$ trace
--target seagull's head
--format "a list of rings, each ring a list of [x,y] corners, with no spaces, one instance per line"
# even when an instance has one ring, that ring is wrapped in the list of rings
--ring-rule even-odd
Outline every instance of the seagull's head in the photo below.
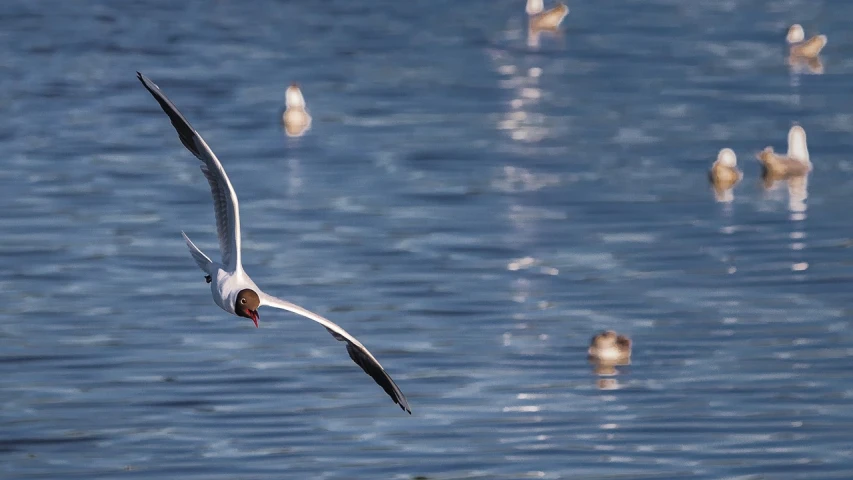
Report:
[[[786,38],[788,43],[798,43],[803,41],[805,37],[803,27],[799,24],[793,24],[789,29]]]
[[[286,103],[286,107],[290,108],[305,109],[305,102],[299,86],[295,82],[287,88],[285,97]]]
[[[254,323],[257,329],[259,317],[257,310],[260,305],[260,299],[258,294],[252,289],[243,289],[238,294],[235,303],[234,309],[237,315],[241,317],[250,318]]]
[[[543,0],[528,0],[526,6],[526,13],[529,15],[534,15],[542,12],[544,8],[544,4]]]
[[[718,155],[717,160],[722,166],[733,168],[737,166],[737,161],[736,156],[733,150],[729,148],[724,148],[719,151]]]

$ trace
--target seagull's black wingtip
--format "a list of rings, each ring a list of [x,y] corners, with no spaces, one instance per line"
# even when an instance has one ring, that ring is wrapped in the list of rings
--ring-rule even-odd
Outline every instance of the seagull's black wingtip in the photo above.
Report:
[[[163,110],[169,117],[173,126],[179,135],[182,144],[198,158],[204,161],[198,145],[196,145],[195,138],[198,135],[189,123],[178,110],[176,106],[162,93],[157,85],[142,73],[137,71],[138,78],[146,89],[157,101]]]
[[[397,395],[391,398],[405,411],[411,415],[412,413],[407,400],[403,394],[397,388]]]
[[[155,88],[159,90],[159,87],[146,76],[137,70],[137,77],[144,87],[153,93],[153,91]]]
[[[400,396],[394,397],[391,398],[401,407],[402,411],[403,410],[411,415],[412,413],[407,401],[400,393]]]

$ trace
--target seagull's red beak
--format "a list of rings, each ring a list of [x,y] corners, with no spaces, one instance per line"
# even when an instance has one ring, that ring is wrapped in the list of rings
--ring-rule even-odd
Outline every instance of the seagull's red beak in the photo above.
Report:
[[[253,322],[257,329],[259,326],[259,315],[257,311],[258,310],[247,310],[248,313]]]

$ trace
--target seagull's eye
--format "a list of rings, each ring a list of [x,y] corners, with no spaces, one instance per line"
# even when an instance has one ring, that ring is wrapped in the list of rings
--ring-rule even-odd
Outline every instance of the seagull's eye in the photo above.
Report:
[[[246,299],[244,298],[242,298],[240,302],[242,303],[240,304],[246,304]]]

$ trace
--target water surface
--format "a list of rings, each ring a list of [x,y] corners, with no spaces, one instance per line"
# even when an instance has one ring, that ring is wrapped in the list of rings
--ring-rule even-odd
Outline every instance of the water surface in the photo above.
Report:
[[[126,3],[9,0],[0,9],[0,105],[2,265],[0,324],[0,478],[329,478],[464,479],[853,478],[853,448],[850,214],[853,105],[850,94],[853,4],[843,1],[610,1],[572,4],[562,33],[529,46],[522,0],[403,2],[180,2],[149,0]],[[315,323],[281,312],[262,312],[261,329],[217,309],[179,234],[182,229],[211,255],[217,250],[208,186],[157,105],[134,77],[137,69],[148,75],[173,99],[222,160],[241,199],[245,267],[263,288],[335,320],[370,347],[407,395],[414,413],[406,416],[347,358],[344,348]],[[787,129],[795,122],[806,127],[814,167],[805,211],[791,211],[785,188],[764,192],[753,155],[767,144],[784,151]],[[605,327],[631,335],[635,344],[633,363],[601,384],[584,358],[589,337]],[[784,32],[793,21],[829,37],[822,75],[792,75],[785,63]],[[715,203],[705,175],[719,148],[733,147],[746,176],[729,206]],[[285,87],[299,81],[315,122],[302,138],[286,138],[280,124]]]

